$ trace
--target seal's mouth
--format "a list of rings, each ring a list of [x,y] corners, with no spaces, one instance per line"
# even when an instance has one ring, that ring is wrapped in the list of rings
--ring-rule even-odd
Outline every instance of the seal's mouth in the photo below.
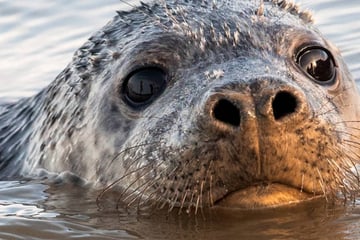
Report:
[[[278,183],[274,183],[266,185],[257,185],[248,187],[231,193],[226,196],[222,199],[217,202],[217,205],[223,207],[235,208],[252,209],[268,208],[282,206],[301,202],[321,197],[323,195],[318,195],[314,193],[309,193],[297,188],[282,184]]]

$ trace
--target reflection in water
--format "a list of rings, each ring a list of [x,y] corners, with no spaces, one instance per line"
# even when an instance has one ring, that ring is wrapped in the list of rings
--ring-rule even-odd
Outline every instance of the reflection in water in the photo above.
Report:
[[[50,188],[29,182],[29,183],[16,183],[16,187],[21,187],[24,192],[32,190],[34,195],[45,196],[48,197],[38,201],[42,209],[43,215],[10,215],[0,220],[0,238],[10,233],[17,236],[29,236],[43,238],[53,238],[60,237],[64,238],[97,239],[115,238],[128,239],[243,239],[344,239],[350,236],[359,236],[357,218],[358,208],[352,209],[348,208],[327,206],[323,200],[275,209],[247,211],[239,210],[238,211],[219,208],[204,212],[196,216],[184,214],[179,215],[175,212],[159,211],[150,214],[138,215],[136,211],[129,211],[125,209],[115,210],[116,200],[108,202],[100,208],[95,202],[98,192],[72,185],[51,186]],[[22,191],[13,190],[19,194]],[[15,213],[20,209],[14,208]],[[37,208],[35,203],[32,208]]]
[[[263,211],[239,211],[219,209],[196,216],[180,215],[165,212],[139,217],[135,213],[127,212],[125,208],[117,211],[111,205],[100,209],[95,200],[98,193],[83,188],[64,185],[57,187],[34,182],[0,182],[0,238],[65,239],[73,238],[82,239],[136,239],[141,238],[164,239],[245,239],[253,238],[260,239],[360,239],[360,209],[358,205],[335,209],[320,201],[310,204]],[[107,22],[114,14],[115,10],[125,6],[117,0],[105,0],[100,3],[94,0],[82,1],[50,1],[40,0],[26,1],[20,0],[12,1],[0,0],[0,98],[7,100],[32,95],[56,77],[70,60],[73,53],[89,36]],[[303,1],[305,6],[316,11],[317,23],[325,34],[341,49],[355,77],[360,80],[360,31],[359,18],[360,6],[357,1],[321,0],[315,2]]]

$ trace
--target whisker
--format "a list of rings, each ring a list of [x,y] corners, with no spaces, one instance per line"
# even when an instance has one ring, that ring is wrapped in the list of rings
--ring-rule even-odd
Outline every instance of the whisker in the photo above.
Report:
[[[356,127],[349,125],[350,124],[356,124],[356,126],[360,123],[360,121],[354,120],[342,120],[344,121],[333,122],[334,126],[340,125],[344,125],[344,127],[349,129],[360,130],[360,128]]]
[[[197,198],[195,206],[195,215],[196,215],[198,210],[200,199],[200,195],[198,195]]]
[[[305,174],[303,171],[301,175],[302,175],[301,179],[302,177],[301,181],[301,185],[300,192],[303,192],[304,186],[304,180]]]
[[[191,196],[188,206],[186,213],[187,211],[187,214],[190,214],[191,212],[191,208],[193,207],[194,203],[193,201],[196,193],[194,189],[192,189],[192,193]]]
[[[317,172],[319,177],[319,181],[318,181],[320,186],[321,186],[323,192],[324,198],[325,196],[326,201],[328,201],[327,197],[327,193],[325,183],[321,173],[318,167],[316,167]]]
[[[122,191],[122,192],[118,198],[118,203],[121,200],[125,202],[135,193],[137,193],[139,189],[141,189],[145,184],[146,186],[147,182],[145,182],[137,187],[131,190],[131,193],[127,193],[127,192],[134,184],[138,182],[138,180],[142,178],[152,172],[153,169],[151,168],[143,174],[138,176],[132,183],[128,185],[124,191]],[[126,195],[128,196],[124,197],[126,193],[128,194]],[[143,170],[142,169],[138,169],[141,170]],[[127,204],[130,205],[132,204]],[[142,168],[144,169],[146,168]]]
[[[313,115],[313,118],[317,118],[324,115],[328,114],[332,112],[336,112],[337,108],[336,106],[335,106],[331,108],[326,110],[327,111],[320,112],[322,111],[320,111]]]
[[[171,212],[176,205],[178,197],[179,197],[179,193],[176,191],[174,196],[173,199],[170,200],[170,204],[171,203],[169,208],[168,211],[169,212]]]
[[[180,215],[182,210],[184,206],[184,204],[186,200],[188,192],[188,190],[186,190],[184,195],[183,196],[180,206],[178,213]]]
[[[141,169],[146,167],[148,165],[145,165],[140,168],[124,174],[123,176],[116,180],[112,183],[105,187],[102,191],[98,196],[97,198],[97,202],[101,200],[101,199],[104,195],[107,192],[124,179],[130,175],[134,173],[135,173]],[[135,161],[136,159],[138,160],[142,157],[138,157],[133,161],[133,163],[137,162]],[[126,169],[125,173],[127,171]]]
[[[351,140],[347,140],[345,139],[343,140],[343,144],[345,144],[352,147],[357,149],[360,148],[360,142],[356,142]]]
[[[350,136],[356,139],[357,138],[359,138],[360,136],[358,136],[352,133],[346,131],[338,130],[334,130],[334,132],[349,136]]]

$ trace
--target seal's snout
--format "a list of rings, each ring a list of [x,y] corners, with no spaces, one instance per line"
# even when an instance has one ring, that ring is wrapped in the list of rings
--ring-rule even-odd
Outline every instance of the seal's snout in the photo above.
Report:
[[[199,118],[199,126],[203,126],[202,133],[206,132],[207,136],[213,137],[222,154],[216,157],[220,163],[225,162],[229,164],[226,168],[226,173],[223,177],[227,182],[227,192],[219,197],[219,204],[223,206],[251,208],[275,206],[291,202],[301,201],[322,193],[320,188],[304,181],[305,173],[310,179],[315,174],[313,170],[307,170],[307,159],[314,159],[310,151],[300,155],[297,150],[297,146],[303,146],[305,137],[302,132],[304,128],[309,129],[312,120],[311,105],[307,101],[306,94],[296,86],[280,78],[266,78],[255,78],[246,82],[237,83],[235,87],[230,88],[228,82],[220,87],[218,86],[212,90],[211,94],[207,95],[203,107],[205,111],[203,118]],[[311,137],[317,135],[314,133],[308,133]]]

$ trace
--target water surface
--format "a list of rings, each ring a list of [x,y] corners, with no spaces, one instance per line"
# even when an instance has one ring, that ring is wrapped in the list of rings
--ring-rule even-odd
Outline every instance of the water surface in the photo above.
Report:
[[[0,239],[143,239],[309,239],[360,239],[360,209],[357,204],[344,208],[340,206],[335,207],[319,202],[263,211],[227,211],[219,209],[196,216],[184,214],[179,215],[169,215],[165,212],[155,215],[139,217],[134,213],[123,210],[117,211],[110,207],[102,208],[95,203],[98,192],[71,185],[51,186],[35,181],[25,182],[9,181],[0,183]],[[86,1],[56,0],[51,1],[45,0],[0,0],[0,99],[13,101],[21,97],[33,95],[56,77],[71,59],[73,52],[94,32],[106,23],[115,14],[115,10],[126,7],[119,0]],[[360,3],[354,0],[323,0],[311,1],[301,1],[305,7],[313,10],[316,14],[316,23],[325,35],[340,48],[355,79],[360,80]]]

